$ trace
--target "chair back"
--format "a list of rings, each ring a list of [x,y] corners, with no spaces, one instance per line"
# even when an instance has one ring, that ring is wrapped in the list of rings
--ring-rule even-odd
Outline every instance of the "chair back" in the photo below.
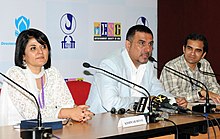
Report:
[[[66,83],[71,93],[73,99],[76,105],[83,105],[85,104],[88,97],[90,91],[91,83],[84,81],[77,81],[79,80],[74,81],[70,80],[71,81],[66,81]]]

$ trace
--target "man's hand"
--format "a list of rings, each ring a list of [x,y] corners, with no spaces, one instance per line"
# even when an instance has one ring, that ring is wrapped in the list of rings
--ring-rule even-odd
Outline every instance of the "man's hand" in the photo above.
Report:
[[[186,108],[188,104],[187,100],[183,97],[176,97],[175,100],[176,98],[176,102],[178,105],[183,107]]]
[[[219,104],[220,104],[220,95],[210,91],[207,93],[209,93],[209,97],[212,101],[213,100],[214,103]],[[201,94],[203,97],[200,99],[205,99],[206,97],[206,92],[207,91],[203,90],[202,89]]]

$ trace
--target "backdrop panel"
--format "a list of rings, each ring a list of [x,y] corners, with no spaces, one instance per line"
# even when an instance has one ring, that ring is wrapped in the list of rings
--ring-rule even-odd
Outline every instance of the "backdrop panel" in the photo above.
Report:
[[[19,33],[23,30],[29,28],[37,28],[44,32],[48,37],[50,41],[52,49],[52,65],[59,69],[64,78],[83,78],[88,81],[92,81],[92,76],[87,76],[83,74],[84,69],[81,64],[86,61],[97,67],[100,61],[104,58],[120,47],[123,47],[125,42],[125,34],[130,26],[137,24],[144,24],[150,27],[154,34],[154,39],[155,43],[154,47],[153,56],[157,58],[157,1],[153,0],[113,0],[109,1],[105,0],[95,0],[91,1],[85,0],[65,0],[67,1],[59,0],[25,0],[21,1],[13,0],[1,1],[1,9],[0,18],[2,19],[0,23],[0,52],[1,50],[0,61],[1,66],[0,71],[4,74],[8,68],[14,65],[14,57],[15,41]],[[88,69],[93,73],[96,71]]]

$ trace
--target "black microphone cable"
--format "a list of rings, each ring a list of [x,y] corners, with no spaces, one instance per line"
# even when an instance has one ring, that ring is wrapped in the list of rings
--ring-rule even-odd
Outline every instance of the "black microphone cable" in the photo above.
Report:
[[[217,119],[215,119],[217,118],[211,115],[208,115],[208,117],[210,117],[214,119],[218,127],[218,128],[220,132],[220,125]]]
[[[204,113],[192,111],[192,115],[204,117],[206,119],[207,131],[208,139],[210,138],[210,134],[209,129],[210,125],[209,127],[209,121],[212,125],[212,127],[215,138],[216,138],[216,131],[214,127],[215,126],[213,122],[210,118],[210,117],[214,119],[217,124],[217,125],[219,129],[220,132],[220,125],[217,119],[213,116],[207,113]]]
[[[178,139],[178,135],[179,133],[178,128],[175,122],[171,120],[165,118],[164,121],[166,121],[170,122],[175,126],[176,130],[176,136],[177,134],[176,139]]]
[[[216,131],[214,127],[214,125],[212,121],[213,120],[209,120],[212,125],[212,127],[215,138],[216,139],[217,135],[216,137]],[[209,129],[208,130],[209,132]]]
[[[175,139],[178,139],[178,135],[179,133],[178,128],[175,122],[167,118],[159,117],[157,117],[156,120],[160,121],[164,121],[171,122],[174,126],[176,130],[176,135]]]
[[[203,114],[202,113],[203,117],[205,117],[207,124],[207,131],[208,139],[210,139],[210,135],[209,126],[210,128],[209,123],[211,123],[213,131],[215,138],[216,139],[216,131],[214,127],[214,125],[212,121],[212,119],[211,121],[208,114]]]
[[[217,118],[211,115],[207,115],[207,116],[210,120],[210,117],[214,119],[217,125],[219,132],[220,130],[220,125],[217,119],[215,119]],[[215,127],[213,126],[215,126],[213,122],[212,121],[211,119],[210,121],[212,125],[212,128],[216,139],[217,134],[216,133]]]
[[[208,139],[210,139],[210,133],[209,129],[210,125],[209,123],[211,123],[212,126],[210,127],[212,127],[215,138],[216,139],[216,131],[214,127],[214,122],[213,124],[212,119],[211,121],[209,117],[210,117],[212,116],[207,113],[205,113],[205,114],[200,112],[196,112],[192,111],[192,115],[204,117],[206,121],[207,129],[206,133],[207,132]],[[218,125],[217,125],[219,128],[219,124],[216,118],[212,117],[212,118],[216,120]]]
[[[208,139],[210,139],[210,135],[209,126],[209,122],[208,115],[207,114],[203,114],[203,117],[205,117],[207,124],[207,131]]]

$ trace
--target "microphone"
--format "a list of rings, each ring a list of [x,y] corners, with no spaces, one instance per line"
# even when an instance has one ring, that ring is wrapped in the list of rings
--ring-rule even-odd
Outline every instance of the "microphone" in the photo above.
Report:
[[[24,139],[31,139],[35,137],[37,139],[43,138],[42,135],[44,133],[52,133],[52,128],[49,127],[45,128],[42,126],[42,119],[40,109],[40,107],[35,96],[26,89],[8,77],[2,73],[0,71],[0,75],[1,75],[8,80],[26,92],[33,97],[35,102],[37,106],[38,113],[37,118],[37,127],[33,129],[29,129],[25,130],[21,129],[20,134],[20,136]]]
[[[152,107],[151,99],[150,95],[151,96],[149,92],[143,87],[130,81],[123,78],[119,76],[108,71],[101,68],[100,68],[93,66],[86,62],[84,62],[83,65],[83,67],[88,68],[92,68],[102,71],[111,75],[126,82],[138,87],[144,90],[147,94],[147,95],[142,92],[138,92],[140,93],[146,97],[150,98],[149,99],[149,116],[148,114],[149,118],[149,122],[152,123],[157,122],[156,119],[157,114],[156,116],[154,112],[153,114]]]
[[[174,110],[174,111],[169,112],[171,113],[177,113],[175,112],[182,113],[190,113],[191,111],[192,110],[179,106],[175,103],[171,105],[169,102],[169,100],[166,96],[162,95],[158,95],[158,96],[153,98],[152,101],[157,108],[159,110],[168,112],[167,111],[167,110],[163,108],[166,108]]]
[[[190,109],[179,106],[178,105],[177,103],[172,104],[172,105],[169,103],[163,103],[162,102],[161,107],[172,109],[179,112],[180,113],[191,113],[191,110]]]
[[[203,71],[199,68],[201,68],[201,63],[199,62],[198,61],[197,65],[199,72],[205,75],[216,77],[216,76],[220,76],[220,74],[217,74]],[[219,82],[220,82],[220,80],[216,80]]]
[[[211,109],[216,108],[216,105],[214,104],[210,104],[209,101],[209,96],[208,89],[206,85],[200,81],[193,78],[180,72],[169,67],[165,65],[164,67],[170,70],[166,70],[172,73],[177,76],[181,77],[181,78],[186,80],[186,79],[178,75],[181,75],[190,79],[186,81],[188,81],[191,80],[189,81],[198,87],[202,88],[203,89],[202,87],[192,82],[192,80],[199,83],[205,87],[206,93],[206,100],[205,104],[202,104],[196,105],[192,107],[192,111],[206,113],[213,113],[213,110]],[[152,57],[153,56],[149,57],[149,60],[153,62],[158,62]],[[174,72],[171,72],[172,71]],[[176,74],[177,73],[179,74]]]
[[[82,72],[86,75],[90,75],[93,76],[93,74],[86,70]]]

